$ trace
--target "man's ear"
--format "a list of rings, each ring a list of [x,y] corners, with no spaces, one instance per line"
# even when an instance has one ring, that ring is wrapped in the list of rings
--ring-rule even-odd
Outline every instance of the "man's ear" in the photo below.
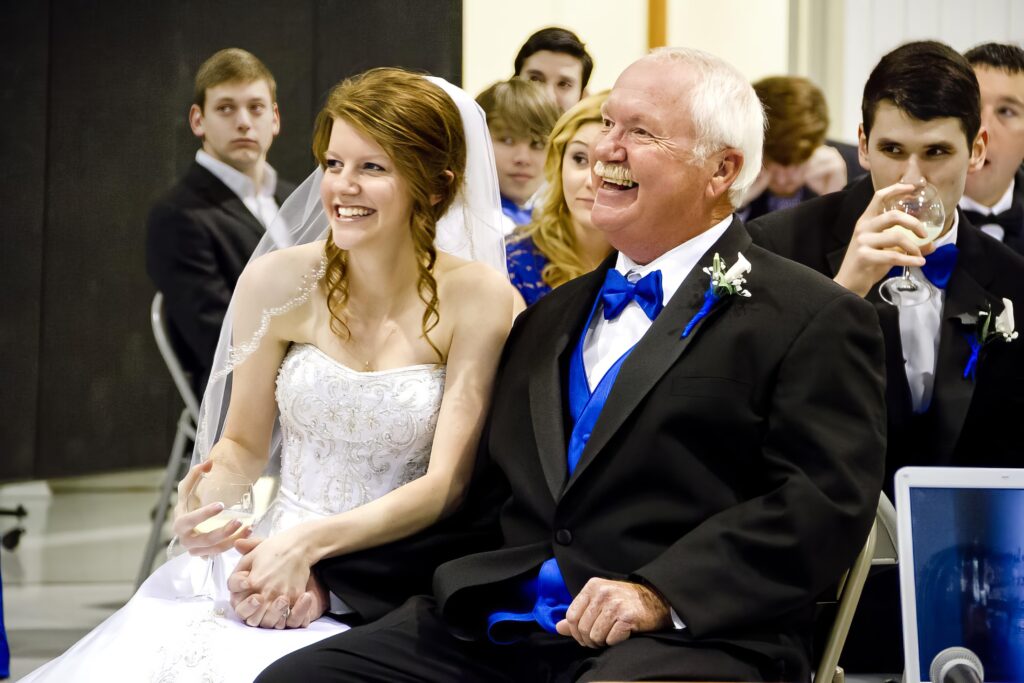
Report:
[[[968,173],[974,173],[978,171],[983,167],[987,152],[988,138],[988,131],[983,127],[981,127],[974,141],[970,150],[971,154],[968,169]]]
[[[735,181],[743,166],[744,158],[742,151],[735,148],[727,148],[717,155],[717,166],[708,183],[707,192],[709,199],[717,200],[726,194]],[[716,159],[711,161],[716,164]]]
[[[453,172],[449,170],[445,170],[442,174],[446,179],[446,180],[449,185],[453,182],[455,177]],[[433,206],[439,203],[443,198],[443,196],[438,194],[431,194],[430,199],[431,205]]]
[[[272,133],[275,138],[280,132],[281,124],[281,120],[278,107],[278,103],[274,102],[272,107],[273,117],[273,122]]]
[[[863,123],[858,125],[858,160],[862,168],[866,171],[870,171],[870,163],[868,157],[868,141],[867,136],[864,131]]]
[[[195,136],[201,139],[203,139],[205,133],[204,126],[204,118],[202,110],[197,104],[193,104],[189,111],[189,123],[192,131]]]

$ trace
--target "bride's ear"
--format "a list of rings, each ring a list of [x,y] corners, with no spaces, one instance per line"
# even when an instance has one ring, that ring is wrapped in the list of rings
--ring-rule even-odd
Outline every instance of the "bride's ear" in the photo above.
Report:
[[[455,177],[453,172],[447,169],[441,174],[445,178],[445,182],[449,185],[453,182]],[[431,205],[433,206],[439,203],[444,197],[438,194],[432,194],[430,198]]]

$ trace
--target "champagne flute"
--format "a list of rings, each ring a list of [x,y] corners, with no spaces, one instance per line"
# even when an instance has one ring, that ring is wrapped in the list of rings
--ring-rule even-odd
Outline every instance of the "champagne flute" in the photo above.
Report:
[[[886,230],[903,231],[919,247],[934,241],[941,234],[945,224],[945,211],[937,190],[932,184],[923,182],[910,191],[889,198],[883,207],[885,211],[897,210],[902,211],[918,219],[926,232],[926,237],[922,238],[912,231],[902,226],[894,226]],[[887,303],[897,306],[910,306],[922,304],[930,298],[931,290],[912,275],[908,266],[904,266],[901,275],[884,279],[879,288],[879,295]]]
[[[254,521],[254,496],[252,480],[223,466],[219,467],[215,466],[210,472],[202,475],[187,496],[185,508],[188,513],[215,502],[221,502],[224,507],[218,514],[198,524],[195,528],[196,533],[209,533],[223,527],[236,519],[244,525]],[[210,584],[215,558],[208,556],[204,558],[203,577],[192,596],[198,598],[214,598]]]

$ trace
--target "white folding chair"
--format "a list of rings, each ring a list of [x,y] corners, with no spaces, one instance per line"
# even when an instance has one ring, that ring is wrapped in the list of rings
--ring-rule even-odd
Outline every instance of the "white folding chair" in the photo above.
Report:
[[[898,563],[898,546],[896,540],[896,514],[893,505],[885,493],[881,493],[876,512],[876,517],[863,548],[846,574],[839,584],[837,613],[834,620],[814,677],[815,683],[844,683],[845,677],[843,669],[838,664],[861,594],[871,566],[894,565]]]
[[[199,403],[193,391],[188,378],[171,344],[164,314],[163,295],[157,291],[151,305],[151,323],[156,344],[178,391],[184,403],[184,407],[178,419],[175,435],[153,516],[153,522],[136,581],[136,590],[152,572],[152,566],[160,545],[162,532],[172,492],[178,481],[184,466],[189,462],[191,455],[186,448],[187,444],[195,439],[199,410]]]

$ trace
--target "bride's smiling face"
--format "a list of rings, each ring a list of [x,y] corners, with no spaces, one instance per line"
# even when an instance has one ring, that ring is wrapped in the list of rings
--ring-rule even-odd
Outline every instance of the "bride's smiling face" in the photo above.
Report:
[[[328,145],[324,154],[325,166],[321,189],[321,197],[324,209],[328,216],[334,243],[340,248],[346,250],[375,243],[381,240],[401,239],[409,236],[412,210],[412,199],[407,181],[398,173],[395,164],[379,144],[343,119],[334,118]]]

